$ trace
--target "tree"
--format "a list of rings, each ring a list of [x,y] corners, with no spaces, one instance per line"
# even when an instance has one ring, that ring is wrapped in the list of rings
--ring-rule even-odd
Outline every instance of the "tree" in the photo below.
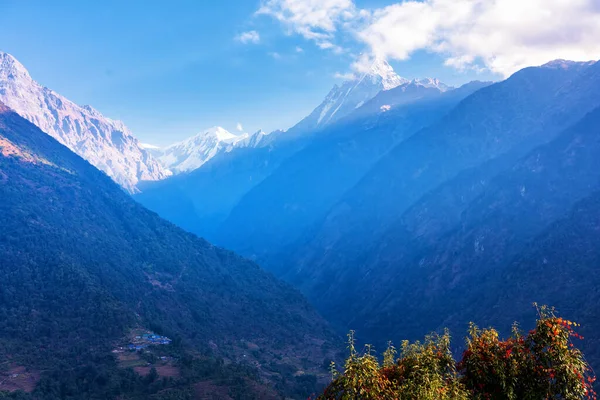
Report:
[[[348,336],[349,357],[346,361],[344,373],[340,374],[334,371],[333,381],[319,398],[323,400],[394,399],[425,400],[528,400],[551,399],[571,400],[596,399],[593,385],[595,378],[582,353],[574,346],[573,339],[583,339],[573,330],[578,324],[557,317],[555,311],[546,307],[539,307],[536,327],[525,336],[514,325],[512,337],[501,341],[497,331],[492,328],[481,330],[472,324],[462,358],[459,362],[455,361],[450,350],[450,336],[448,330],[441,335],[434,334],[427,336],[423,342],[410,343],[406,340],[402,345],[400,357],[395,360],[396,350],[390,343],[383,355],[383,365],[372,355],[370,345],[362,355],[356,352],[353,330]]]

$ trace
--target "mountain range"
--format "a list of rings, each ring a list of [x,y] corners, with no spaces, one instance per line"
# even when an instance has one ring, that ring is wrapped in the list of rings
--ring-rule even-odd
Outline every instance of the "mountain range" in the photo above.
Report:
[[[350,114],[377,95],[401,85],[406,85],[410,84],[438,89],[442,92],[450,88],[435,79],[426,79],[409,81],[397,75],[386,61],[378,59],[372,65],[369,71],[346,81],[341,86],[335,85],[322,103],[310,114],[287,132],[277,131],[272,135],[261,130],[251,135],[247,133],[236,135],[220,127],[213,127],[183,141],[171,145],[163,149],[153,147],[150,152],[157,157],[162,166],[171,170],[175,173],[190,172],[201,167],[211,159],[223,153],[228,153],[235,149],[248,147],[253,148],[265,147],[273,143],[277,139],[297,139],[299,135],[309,134],[318,128],[326,126]]]
[[[322,130],[314,141],[287,159],[268,177],[244,195],[218,230],[210,239],[265,262],[264,254],[275,254],[279,251],[288,252],[287,248],[324,215],[346,191],[353,187],[372,166],[393,147],[443,115],[470,94],[487,85],[479,82],[470,83],[459,89],[444,92],[435,87],[429,87],[409,82],[387,91],[383,91],[348,117]]]
[[[415,103],[414,108],[420,108],[418,104],[452,89],[435,79],[409,80],[397,75],[389,64],[382,60],[376,60],[368,71],[344,82],[341,86],[335,86],[323,102],[308,116],[287,131],[276,131],[255,145],[252,138],[257,137],[260,132],[251,137],[249,145],[240,140],[236,146],[224,145],[229,150],[218,152],[200,168],[167,180],[143,184],[142,191],[135,198],[164,217],[190,231],[220,243],[220,236],[231,236],[222,243],[249,236],[240,232],[245,229],[242,222],[232,220],[232,224],[241,223],[233,233],[220,228],[244,196],[279,168],[282,163],[313,142],[324,143],[334,152],[339,140],[352,140],[339,138],[341,131],[362,132],[363,125],[375,124],[389,109]],[[354,144],[356,152],[356,165],[347,171],[353,176],[359,176],[363,168],[392,146],[396,138],[380,128],[382,142],[378,144],[373,143],[374,153],[366,147],[362,150]],[[452,103],[453,95],[440,100],[440,110]],[[310,162],[308,167],[319,176],[318,162]],[[431,116],[426,116],[427,106],[423,106],[419,124]],[[276,232],[262,231],[255,239],[265,238]],[[350,121],[361,117],[360,127],[354,128]],[[456,92],[456,99],[466,92],[470,89]],[[286,232],[285,241],[292,237],[292,232]],[[265,201],[261,207],[267,207],[273,202]],[[258,208],[255,215],[263,215]],[[321,144],[316,144],[311,148],[319,148]],[[358,161],[362,157],[366,158],[364,162]],[[309,154],[311,150],[307,149],[304,154]],[[322,157],[329,157],[324,151]],[[258,224],[253,230],[259,231]]]
[[[402,85],[412,84],[447,91],[449,87],[435,79],[407,80],[397,75],[388,63],[381,59],[376,60],[368,71],[333,88],[323,102],[307,117],[287,132],[277,131],[272,134],[261,131],[251,134],[235,135],[220,127],[211,128],[185,140],[171,145],[163,149],[140,143],[122,122],[109,119],[90,106],[79,106],[55,92],[35,82],[23,65],[8,53],[0,53],[0,100],[78,154],[103,171],[130,193],[138,193],[140,183],[163,180],[174,173],[190,172],[203,166],[212,158],[239,148],[254,148],[269,147],[276,139],[295,139],[334,122],[352,113],[378,94]]]
[[[283,265],[292,266],[281,274],[302,289],[324,314],[343,326],[370,325],[373,333],[387,331],[366,316],[385,301],[390,311],[375,316],[379,323],[391,312],[398,316],[390,318],[398,332],[414,333],[411,328],[422,332],[428,314],[446,318],[445,309],[437,309],[428,299],[436,293],[434,289],[420,288],[409,273],[439,268],[450,268],[451,274],[435,282],[453,287],[461,275],[458,271],[470,264],[470,270],[483,280],[487,271],[481,264],[503,265],[491,250],[505,240],[516,241],[519,228],[501,224],[484,233],[447,242],[449,233],[471,212],[470,203],[481,197],[494,177],[510,169],[533,149],[556,138],[561,131],[576,123],[600,104],[597,94],[599,64],[556,62],[540,67],[522,70],[505,81],[483,88],[465,99],[441,119],[395,147],[372,167],[355,186],[338,199],[336,204],[296,242],[283,258],[275,257]],[[423,316],[408,325],[406,306]],[[461,259],[472,251],[481,256],[468,265]],[[456,304],[440,292],[439,307]],[[498,197],[490,196],[490,207],[502,208]],[[440,255],[427,246],[446,249]],[[428,310],[415,306],[416,298]],[[551,221],[540,221],[539,230]],[[499,240],[500,232],[506,232],[507,237]],[[484,226],[485,217],[480,219],[478,226]],[[513,203],[506,203],[505,207],[509,212]],[[422,282],[434,282],[431,276]],[[414,302],[401,303],[408,297]],[[566,182],[570,182],[571,176],[565,175]],[[373,284],[364,284],[366,278]],[[473,279],[464,282],[473,285]]]
[[[600,368],[598,264],[600,258],[600,62],[557,61],[521,70],[499,83],[473,81],[455,89],[433,78],[408,80],[399,76],[386,61],[377,59],[368,70],[334,87],[311,114],[286,131],[233,134],[218,126],[165,148],[139,143],[121,122],[110,120],[89,106],[81,107],[33,81],[23,66],[8,54],[0,53],[0,270],[0,362],[0,396],[7,378],[23,371],[30,384],[12,384],[39,398],[305,398],[327,381],[327,365],[339,356],[338,338],[352,328],[381,351],[387,341],[414,340],[447,327],[458,337],[473,321],[481,326],[495,325],[508,335],[514,318],[533,321],[533,301],[556,306],[561,314],[582,323],[587,357],[593,367]],[[145,331],[166,336],[172,344],[142,353],[123,352],[124,347]]]
[[[152,145],[140,143],[123,122],[109,119],[90,106],[79,106],[66,98],[34,81],[24,66],[10,54],[0,52],[0,100],[44,131],[103,171],[130,194],[139,192],[138,186],[142,183],[163,180],[174,173],[189,172],[200,167],[212,158],[222,153],[230,152],[235,148],[251,147],[256,148],[268,146],[275,136],[260,130],[252,134],[245,133],[238,135],[233,134],[220,127],[213,127],[185,140],[162,149]]]
[[[595,205],[599,180],[595,158],[599,125],[600,63],[557,60],[539,67],[529,67],[496,84],[473,82],[455,90],[435,81],[396,81],[389,87],[382,86],[386,79],[373,79],[380,91],[344,115],[326,114],[331,110],[350,110],[352,89],[364,84],[364,79],[333,90],[326,101],[296,127],[286,141],[276,142],[270,153],[250,152],[228,155],[179,180],[169,179],[138,197],[141,202],[185,228],[251,258],[300,289],[340,333],[356,328],[367,340],[381,346],[392,337],[415,339],[446,326],[462,332],[471,319],[482,325],[501,324],[508,333],[514,315],[505,310],[524,309],[520,316],[531,319],[529,303],[539,300],[569,311],[591,326],[585,330],[591,338],[588,349],[596,365],[600,358],[593,346],[598,343],[595,287],[569,278],[567,269],[529,249],[548,249],[547,237],[553,237],[555,259],[566,259],[575,276],[594,273],[592,239],[583,240],[586,254],[559,254],[560,226],[568,225],[575,238],[575,225],[583,223],[581,207]],[[242,177],[243,169],[262,171],[257,184],[226,185],[230,176]],[[578,248],[574,238],[565,237],[565,249]],[[550,290],[559,275],[564,293]],[[244,187],[229,198],[224,186]],[[527,267],[535,256],[536,274]],[[189,190],[196,182],[203,182],[197,192]],[[227,199],[225,208],[216,204],[221,197]],[[589,233],[594,225],[590,221],[583,229]],[[338,103],[340,92],[351,94]],[[544,271],[544,265],[553,265],[552,273]],[[313,133],[293,135],[305,128]]]
[[[150,152],[156,157],[163,167],[172,171],[176,174],[184,172],[190,172],[201,167],[211,159],[223,153],[228,153],[235,149],[250,147],[251,148],[256,148],[268,146],[271,138],[270,134],[260,130],[251,135],[247,133],[236,135],[228,131],[221,127],[213,127],[183,141],[171,145],[163,149],[154,146],[150,148]]]

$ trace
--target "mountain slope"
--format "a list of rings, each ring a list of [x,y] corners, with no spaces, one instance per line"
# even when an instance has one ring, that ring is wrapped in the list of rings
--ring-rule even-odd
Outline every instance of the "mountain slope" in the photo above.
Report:
[[[519,255],[514,258],[505,268],[496,272],[485,289],[498,293],[498,298],[493,299],[496,309],[511,309],[537,301],[555,305],[559,311],[563,310],[582,323],[581,332],[585,339],[583,343],[587,358],[596,370],[600,367],[600,347],[599,324],[600,318],[598,306],[600,299],[598,266],[600,262],[600,236],[598,232],[600,225],[600,191],[596,191],[578,202],[558,220],[554,222],[527,244]],[[485,321],[486,316],[477,308],[478,319]],[[507,324],[509,317],[502,314],[497,318]],[[522,285],[522,281],[528,282],[527,286]]]
[[[355,270],[346,275],[338,274],[336,278],[345,291],[352,290],[357,277],[371,270],[370,279],[376,291],[355,284],[356,303],[363,305],[355,311],[354,322],[373,337],[383,330],[400,331],[415,338],[425,329],[436,329],[445,324],[463,330],[471,317],[485,317],[479,307],[498,308],[498,316],[504,314],[494,302],[503,297],[502,291],[491,290],[490,286],[508,284],[496,280],[510,264],[512,259],[529,247],[528,243],[554,222],[563,217],[574,204],[600,188],[600,172],[597,155],[600,150],[600,107],[574,126],[566,130],[548,144],[538,148],[486,183],[481,193],[461,207],[450,208],[448,198],[468,198],[469,185],[464,176],[450,181],[443,190],[433,192],[403,215],[402,222],[388,231],[382,241],[369,251],[370,257],[364,260],[360,269],[362,274]],[[532,297],[537,295],[539,301],[551,301],[548,291],[537,287],[539,280],[544,280],[546,287],[552,287],[556,276],[543,274],[535,281],[526,280],[518,285]],[[449,221],[440,218],[444,212],[459,215],[459,220],[442,231],[438,229]],[[490,317],[486,317],[485,324],[498,323]],[[429,208],[442,210],[431,213],[426,212]],[[537,285],[535,290],[528,285]]]
[[[290,258],[296,262],[289,276],[293,282],[305,282],[303,289],[322,309],[344,302],[327,294],[336,273],[359,265],[368,257],[372,247],[378,243],[408,208],[425,195],[466,170],[497,160],[499,164],[494,168],[479,171],[479,181],[486,181],[509,166],[537,145],[549,141],[559,132],[582,117],[600,103],[597,92],[600,81],[600,64],[578,63],[552,63],[541,67],[524,69],[505,81],[480,90],[463,101],[444,118],[398,145],[377,163],[362,180],[343,197],[314,228],[298,241]],[[313,273],[320,274],[324,279],[309,278]],[[296,276],[295,271],[303,271]]]
[[[142,148],[137,140],[122,122],[110,120],[89,106],[80,107],[57,93],[40,85],[32,79],[26,69],[11,55],[0,52],[0,100],[12,109],[98,168],[103,171],[129,192],[135,192],[138,182],[144,180],[159,180],[171,175],[146,150]]]
[[[0,294],[0,315],[4,316],[0,325],[0,355],[35,369],[52,369],[56,360],[75,363],[88,357],[108,356],[116,342],[125,340],[130,328],[150,329],[180,340],[182,344],[198,350],[211,351],[238,361],[251,360],[257,355],[250,354],[245,343],[260,347],[261,373],[277,382],[283,379],[280,370],[301,368],[299,361],[302,356],[311,359],[310,365],[322,365],[326,357],[327,341],[331,336],[325,324],[299,293],[265,273],[256,265],[179,229],[140,206],[103,174],[30,123],[0,104],[0,272],[4,278]]]
[[[372,165],[392,147],[442,116],[464,98],[486,84],[473,83],[455,91],[444,93],[437,89],[413,83],[408,83],[381,93],[344,119],[324,129],[313,142],[287,160],[267,178],[244,196],[220,229],[219,234],[214,240],[249,256],[256,257],[263,262],[268,258],[277,260],[273,256],[297,239],[299,235],[325,213],[347,190],[353,186]]]

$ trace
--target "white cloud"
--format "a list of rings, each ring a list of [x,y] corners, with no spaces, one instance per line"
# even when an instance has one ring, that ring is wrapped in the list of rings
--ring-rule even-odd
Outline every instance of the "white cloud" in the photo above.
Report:
[[[236,126],[237,131],[242,132],[244,131],[242,130],[244,130],[242,125],[239,121]]]
[[[370,53],[361,53],[354,61],[351,66],[352,70],[353,70],[359,73],[364,73],[370,70],[372,65],[377,57],[376,57]],[[379,58],[383,58],[380,55]]]
[[[343,48],[337,45],[336,45],[329,41],[322,41],[317,43],[317,46],[321,49],[326,50],[330,50],[334,53],[337,54],[341,54],[345,51],[344,50]]]
[[[289,33],[295,33],[304,37],[305,39],[314,41],[322,48],[330,48],[334,50],[341,48],[330,43],[334,37],[339,25],[345,22],[356,18],[359,14],[352,0],[263,0],[261,6],[255,14],[262,15],[268,15],[280,21],[286,28]],[[327,46],[327,42],[332,45],[328,47],[322,47]]]
[[[415,51],[422,50],[442,55],[445,65],[458,69],[485,68],[506,76],[526,66],[539,65],[557,58],[580,60],[600,59],[600,0],[404,0],[383,8],[371,10],[359,10],[351,0],[265,0],[257,13],[270,15],[280,21],[292,32],[314,41],[320,48],[341,52],[342,48],[336,38],[336,33],[343,31],[346,38],[354,38],[361,44],[366,45],[369,54],[359,59],[353,67],[359,69],[365,60],[375,57],[402,60],[410,58]]]
[[[334,78],[336,79],[349,80],[353,80],[355,77],[353,73],[341,73],[337,72],[334,74]]]
[[[369,25],[358,33],[360,39],[366,43],[375,55],[396,59],[406,59],[416,50],[423,49],[441,54],[445,57],[445,64],[460,69],[475,67],[480,63],[492,71],[506,76],[526,66],[537,65],[559,58],[583,61],[600,58],[600,3],[596,0],[427,0],[423,2],[407,1],[375,11]]]
[[[295,49],[296,53],[303,53],[304,51],[304,49],[298,46]]]
[[[236,41],[237,40],[242,43],[246,44],[250,43],[254,44],[258,44],[260,41],[260,34],[256,31],[248,31],[242,33],[236,37]]]
[[[278,60],[282,59],[282,55],[280,53],[276,52],[270,52],[267,54],[273,58],[273,59]]]
[[[427,47],[432,41],[439,17],[430,11],[430,7],[427,3],[410,1],[399,4],[395,4],[375,11],[372,15],[370,25],[358,32],[358,38],[369,46],[373,54],[378,57],[391,58],[403,60],[408,58],[413,51]]]

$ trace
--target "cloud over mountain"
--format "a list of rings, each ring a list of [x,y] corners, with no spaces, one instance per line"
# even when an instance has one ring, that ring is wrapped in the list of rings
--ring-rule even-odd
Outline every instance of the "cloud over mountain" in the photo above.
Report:
[[[560,58],[582,61],[600,59],[600,42],[596,39],[600,34],[600,4],[595,0],[530,0],[525,2],[517,0],[443,0],[403,1],[381,8],[369,10],[360,9],[350,0],[307,1],[291,0],[267,0],[263,4],[257,13],[269,15],[281,22],[287,30],[314,41],[320,49],[335,49],[341,47],[336,42],[336,32],[343,31],[367,51],[365,58],[379,57],[398,60],[409,59],[418,49],[442,55],[445,65],[459,69],[484,68],[496,73],[507,76],[524,67],[543,64],[549,61]],[[355,69],[370,62],[360,60],[354,65]]]

